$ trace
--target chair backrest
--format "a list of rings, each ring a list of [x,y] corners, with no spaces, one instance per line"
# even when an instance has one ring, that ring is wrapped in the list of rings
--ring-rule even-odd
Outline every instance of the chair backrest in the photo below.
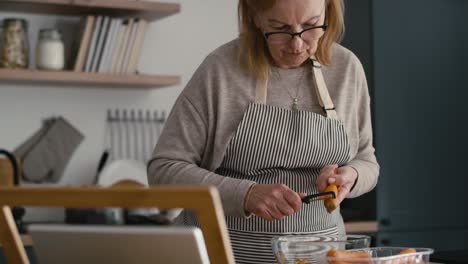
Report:
[[[18,184],[20,173],[21,175],[20,166],[20,161],[10,152],[4,149],[0,149],[0,186],[4,186],[6,187],[13,186]]]
[[[25,264],[29,262],[11,212],[10,207],[21,206],[88,208],[116,207],[129,208],[155,207],[164,208],[183,208],[192,209],[197,215],[204,238],[211,263],[235,263],[228,235],[220,198],[216,188],[207,186],[170,186],[143,188],[130,184],[124,184],[113,188],[84,187],[78,188],[61,187],[51,188],[0,187],[0,243],[2,244],[4,253],[9,263],[16,264]]]

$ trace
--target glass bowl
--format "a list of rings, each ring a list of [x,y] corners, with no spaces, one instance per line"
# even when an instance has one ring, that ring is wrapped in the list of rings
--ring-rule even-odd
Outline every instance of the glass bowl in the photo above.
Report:
[[[376,247],[372,248],[368,248],[348,250],[348,251],[361,252],[367,252],[371,258],[360,258],[338,257],[327,257],[328,263],[333,264],[349,263],[350,264],[406,264],[425,263],[429,263],[430,258],[430,254],[434,253],[433,249],[427,248],[415,248],[415,253],[400,254],[400,252],[409,248],[401,247]]]
[[[333,249],[340,250],[368,248],[371,242],[371,237],[366,235],[329,236],[303,235],[287,235],[272,238],[272,250],[279,264],[294,264],[323,263],[328,263],[327,260],[326,255],[328,251]]]

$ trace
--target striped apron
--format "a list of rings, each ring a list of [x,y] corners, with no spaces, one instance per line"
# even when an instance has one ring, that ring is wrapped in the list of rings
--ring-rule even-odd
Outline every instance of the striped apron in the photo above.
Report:
[[[285,184],[294,191],[309,194],[318,192],[315,184],[321,168],[327,165],[334,164],[345,165],[349,159],[349,143],[343,122],[338,119],[324,81],[320,66],[315,60],[313,68],[316,89],[320,104],[326,112],[326,116],[306,111],[296,111],[270,105],[266,105],[267,84],[268,80],[257,82],[256,91],[256,102],[251,104],[246,111],[226,150],[224,158],[216,173],[233,178],[250,180],[262,184]],[[279,221],[267,221],[255,215],[248,218],[227,216],[226,220],[235,258],[236,263],[277,263],[273,254],[271,244],[272,237],[280,235],[297,234],[333,235],[344,233],[342,219],[338,209],[328,215],[322,202],[313,202],[309,204],[303,204],[300,211]]]

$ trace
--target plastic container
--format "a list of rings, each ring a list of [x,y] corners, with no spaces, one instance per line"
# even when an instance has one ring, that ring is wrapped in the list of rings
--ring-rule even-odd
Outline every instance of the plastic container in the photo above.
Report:
[[[371,240],[371,236],[361,235],[335,236],[294,235],[274,237],[272,240],[272,250],[279,264],[294,264],[317,263],[327,263],[326,256],[327,252],[333,249],[340,250],[366,248],[369,248]]]
[[[374,264],[408,264],[425,263],[429,263],[430,258],[430,254],[434,253],[433,249],[427,248],[413,248],[417,251],[415,253],[399,254],[402,250],[408,249],[405,247],[376,247],[374,248],[369,248],[349,250],[348,251],[368,252],[371,258],[357,258],[327,257],[328,263],[333,264],[351,263]]]

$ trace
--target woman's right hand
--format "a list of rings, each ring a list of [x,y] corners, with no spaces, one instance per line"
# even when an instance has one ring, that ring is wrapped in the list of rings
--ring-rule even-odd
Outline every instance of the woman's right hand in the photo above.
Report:
[[[291,215],[300,210],[302,204],[301,199],[306,194],[299,194],[292,190],[284,184],[257,184],[252,187],[247,196],[245,204],[245,209],[248,213],[252,213],[265,219],[270,221],[277,220],[281,220],[283,217]]]

